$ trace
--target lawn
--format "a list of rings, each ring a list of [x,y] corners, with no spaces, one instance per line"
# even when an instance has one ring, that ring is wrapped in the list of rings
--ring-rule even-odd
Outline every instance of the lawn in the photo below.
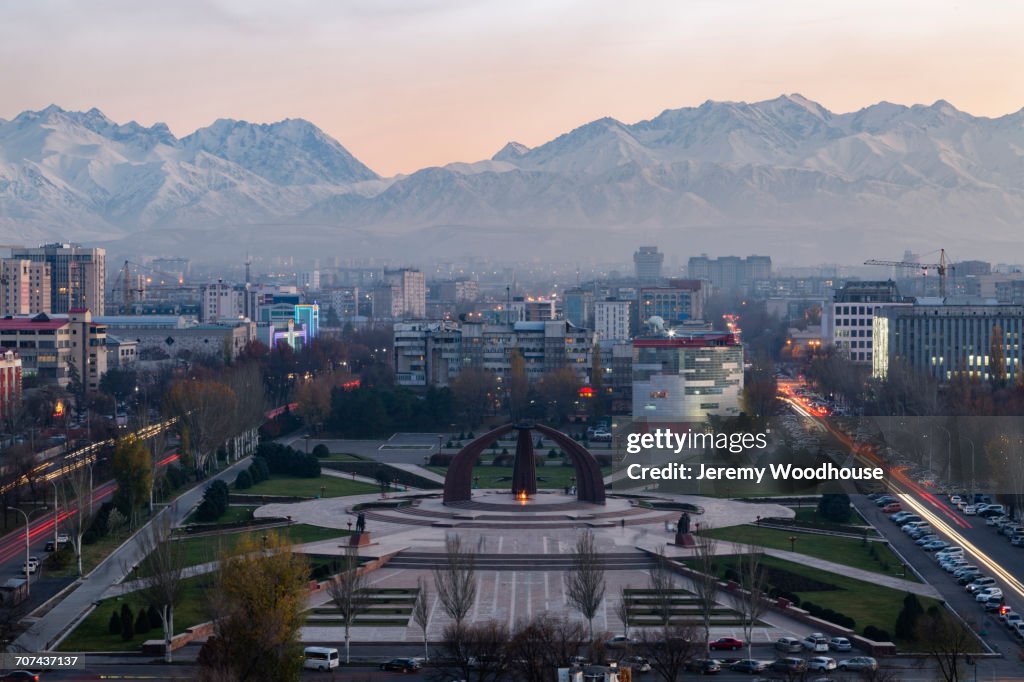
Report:
[[[832,584],[839,588],[835,590],[796,592],[802,601],[810,601],[824,608],[830,609],[855,619],[856,631],[862,633],[865,627],[871,625],[892,633],[906,593],[866,582],[772,557],[762,557],[763,565],[782,569],[808,579]],[[918,597],[925,612],[929,607],[941,603],[936,600],[924,597]],[[723,556],[718,559],[728,561],[729,557]]]
[[[793,546],[794,551],[813,557],[861,569],[903,578],[902,563],[885,543],[873,542],[866,544],[858,539],[777,530],[745,525],[715,529],[706,532],[709,536],[733,542],[789,551],[791,547],[790,537],[797,538]],[[906,579],[918,581],[913,572],[907,572]],[[872,547],[876,550],[874,556],[869,552]]]
[[[83,573],[88,574],[112,553],[128,538],[128,531],[124,531],[116,536],[106,536],[91,544],[83,544],[82,553]],[[47,569],[47,575],[54,577],[78,577],[76,558],[72,557],[71,561],[65,568],[57,570]]]
[[[496,467],[488,465],[481,465],[474,468],[472,473],[475,485],[478,478],[479,488],[511,488],[511,480],[513,469],[509,467]],[[545,489],[562,489],[571,485],[576,473],[574,467],[558,466],[545,466],[537,468],[538,488]],[[427,468],[442,476],[446,476],[447,468],[432,466]],[[606,476],[611,468],[603,468],[601,473]]]
[[[148,605],[137,593],[103,600],[60,645],[59,650],[69,652],[100,651],[119,651],[138,650],[144,641],[151,639],[162,639],[162,626],[157,622],[148,633],[136,634],[131,640],[125,641],[119,635],[111,635],[108,630],[111,614],[116,608],[119,612],[123,604],[128,604],[136,616],[140,608]],[[204,596],[207,592],[208,575],[183,580],[184,588],[182,600],[174,612],[174,622],[176,634],[182,632],[187,628],[209,620]]]
[[[331,453],[327,458],[320,458],[320,461],[369,461],[365,458],[351,453]]]
[[[225,515],[211,523],[221,524],[241,522],[252,520],[252,511],[258,507],[254,506],[245,506],[231,505]],[[195,524],[201,525],[203,524],[195,519],[196,512],[194,510],[184,521],[184,525]]]
[[[250,530],[197,537],[186,537],[176,541],[184,545],[185,562],[186,566],[193,566],[213,561],[226,552],[231,552],[243,538],[254,538],[257,542],[265,533],[275,533],[289,540],[295,545],[348,536],[350,531],[324,528],[303,524],[297,524],[293,526]],[[129,575],[128,580],[136,579],[142,576],[142,572],[134,571]]]
[[[859,526],[869,525],[866,522],[855,509],[851,508],[851,516],[850,520],[842,524],[838,524],[823,517],[819,514],[816,507],[791,507],[795,513],[795,519],[806,523],[823,524],[832,526],[839,525],[849,525],[854,531],[859,532],[860,530]]]
[[[320,498],[322,488],[325,497],[335,497],[364,494],[376,493],[380,490],[379,486],[358,481],[354,481],[327,475],[323,475],[317,478],[272,477],[271,479],[255,484],[251,488],[236,492],[247,495],[290,496],[308,498]]]

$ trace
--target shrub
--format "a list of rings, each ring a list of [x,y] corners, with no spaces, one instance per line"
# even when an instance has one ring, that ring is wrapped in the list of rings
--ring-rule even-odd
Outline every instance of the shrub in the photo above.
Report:
[[[121,610],[121,637],[123,641],[129,641],[134,638],[134,616],[130,608],[127,604],[123,604]]]
[[[251,488],[253,484],[252,477],[248,470],[244,469],[237,474],[234,484],[235,490],[243,490]]]
[[[829,521],[837,523],[843,523],[849,520],[851,516],[850,497],[844,493],[824,493],[820,499],[818,506],[818,514],[823,518]]]
[[[430,466],[446,467],[450,465],[454,455],[449,454],[436,453],[430,456],[429,463]]]
[[[135,632],[141,634],[148,633],[151,629],[151,624],[148,616],[148,612],[146,608],[140,608],[135,623]]]
[[[162,628],[162,621],[159,610],[151,603],[148,608],[148,620],[152,628]]]
[[[215,480],[205,488],[203,499],[196,511],[196,519],[201,522],[211,522],[215,521],[225,514],[228,508],[229,496],[229,490],[227,484],[220,480]]]
[[[324,458],[329,457],[330,453],[329,448],[325,444],[321,443],[314,447],[312,453],[314,457],[320,458]]]
[[[250,474],[254,484],[264,481],[269,479],[270,473],[269,467],[265,459],[261,457],[254,457],[249,468]]]
[[[119,611],[115,609],[112,613],[111,616],[108,627],[109,634],[114,635],[119,635],[121,632],[121,619]]]
[[[886,631],[871,625],[864,628],[863,633],[864,637],[865,637],[876,642],[888,642],[892,641],[890,634]]]

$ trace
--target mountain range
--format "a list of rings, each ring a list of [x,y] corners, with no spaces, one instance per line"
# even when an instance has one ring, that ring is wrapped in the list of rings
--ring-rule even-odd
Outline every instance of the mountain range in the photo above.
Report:
[[[958,257],[998,256],[1018,240],[1024,217],[1024,110],[997,118],[974,117],[941,100],[931,105],[905,106],[882,102],[851,113],[835,113],[798,94],[755,103],[709,101],[697,107],[667,110],[648,120],[627,124],[608,117],[593,121],[534,148],[511,141],[490,159],[422,169],[411,174],[382,178],[313,124],[297,118],[265,125],[224,119],[179,139],[164,125],[117,124],[96,109],[77,113],[52,106],[0,122],[0,240],[22,244],[56,239],[105,244],[116,250],[190,254],[193,249],[237,255],[240,249],[330,249],[339,255],[388,255],[407,259],[489,253],[518,258],[625,260],[641,241],[689,253],[766,253],[782,259],[842,262],[945,247]]]

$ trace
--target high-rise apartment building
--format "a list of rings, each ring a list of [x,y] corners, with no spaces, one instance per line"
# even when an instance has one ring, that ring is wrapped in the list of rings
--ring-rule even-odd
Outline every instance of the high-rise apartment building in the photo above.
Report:
[[[631,312],[632,301],[610,299],[594,302],[594,315],[595,323],[594,328],[599,342],[604,346],[630,338]]]
[[[393,317],[408,319],[423,319],[426,315],[426,287],[424,273],[419,270],[407,268],[395,270],[384,270],[384,280],[399,287],[400,312]]]
[[[911,305],[912,299],[901,297],[894,281],[851,281],[835,292],[833,301],[828,304],[822,316],[822,337],[826,345],[830,345],[853,362],[870,366],[873,360],[874,343],[873,334],[874,318],[884,306],[897,305]]]
[[[654,283],[659,281],[662,276],[662,267],[664,260],[664,254],[659,252],[657,246],[642,246],[634,253],[633,258],[636,278],[643,283]]]
[[[102,315],[105,311],[105,250],[101,248],[87,248],[73,243],[54,243],[35,248],[12,248],[12,258],[50,264],[50,290],[51,298],[50,309],[53,314],[67,313],[73,309],[84,308]]]
[[[687,274],[689,278],[707,281],[716,289],[726,291],[738,291],[749,289],[755,281],[771,278],[772,266],[770,257],[753,255],[746,258],[727,256],[713,259],[705,255],[697,257],[691,257],[688,262]]]
[[[0,316],[32,315],[51,312],[51,273],[49,264],[22,259],[0,259]]]

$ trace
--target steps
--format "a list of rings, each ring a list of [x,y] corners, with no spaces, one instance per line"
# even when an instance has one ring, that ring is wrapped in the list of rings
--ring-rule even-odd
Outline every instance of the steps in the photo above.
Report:
[[[573,556],[568,554],[479,554],[475,558],[475,567],[477,571],[567,571],[572,569]],[[417,570],[426,570],[441,569],[447,566],[445,553],[431,552],[403,551],[392,558],[386,566],[390,569],[399,568]],[[656,565],[655,558],[646,553],[633,552],[629,553],[610,553],[601,555],[605,570],[611,571],[624,570],[649,570]]]

